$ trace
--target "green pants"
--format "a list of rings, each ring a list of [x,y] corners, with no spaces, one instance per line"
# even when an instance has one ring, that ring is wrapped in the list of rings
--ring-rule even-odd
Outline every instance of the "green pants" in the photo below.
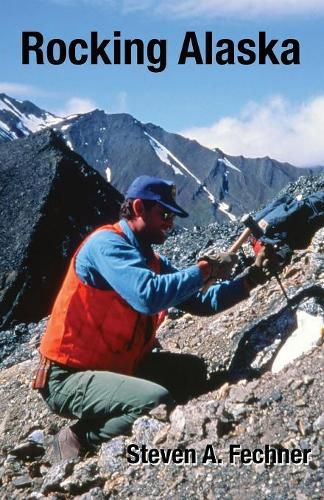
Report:
[[[140,416],[162,403],[173,405],[175,400],[183,402],[190,397],[198,394],[206,381],[206,372],[204,364],[199,358],[189,355],[181,355],[169,353],[151,353],[140,367],[135,377],[120,374],[106,371],[80,371],[52,364],[47,385],[40,392],[52,411],[65,417],[78,419],[77,423],[73,425],[72,429],[86,447],[96,445],[117,435],[129,433],[133,422]]]

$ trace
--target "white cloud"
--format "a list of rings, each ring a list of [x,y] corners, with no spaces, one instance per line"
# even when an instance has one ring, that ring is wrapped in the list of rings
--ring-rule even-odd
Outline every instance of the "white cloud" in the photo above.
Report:
[[[218,147],[227,154],[234,155],[243,155],[249,157],[260,157],[269,156],[281,161],[286,161],[298,166],[324,165],[324,143],[323,139],[324,121],[324,94],[297,106],[290,103],[280,96],[273,97],[266,102],[261,103],[251,102],[244,107],[238,116],[227,116],[206,127],[195,127],[179,132],[185,136],[191,138],[210,148]]]
[[[175,2],[174,0],[122,0],[121,5],[124,11],[139,11],[148,10],[156,13],[189,18],[197,16],[226,17],[252,18],[267,15],[273,16],[288,15],[286,16],[307,14],[316,15],[324,13],[324,4],[323,0],[229,0],[179,0]],[[112,2],[108,0],[100,0],[103,4]]]
[[[122,4],[123,6],[123,10],[127,12],[138,11],[143,11],[148,9],[152,10],[152,7],[157,6],[158,6],[159,2],[158,1],[154,2],[151,0],[123,0]]]
[[[30,85],[8,82],[0,82],[0,93],[5,93],[14,98],[17,97],[22,97],[28,99],[39,96],[58,96],[53,92],[49,92]],[[52,111],[55,115],[63,117],[74,114],[86,113],[98,107],[93,100],[79,97],[72,97],[60,108]],[[122,96],[120,96],[118,103],[122,106]]]
[[[58,116],[63,117],[76,114],[80,114],[89,112],[97,108],[96,103],[90,99],[81,98],[77,97],[72,97],[65,103],[64,107],[53,111],[54,114]]]
[[[49,0],[53,3],[55,3],[61,5],[72,5],[77,4],[79,5],[83,3],[84,4],[91,4],[91,5],[95,4],[99,5],[116,6],[119,0]],[[48,2],[48,0],[41,0],[44,4]]]
[[[49,93],[43,90],[33,86],[24,84],[9,82],[0,82],[0,92],[5,93],[12,97],[25,96],[40,96],[49,95]]]
[[[146,11],[151,13],[190,18],[197,16],[224,17],[238,17],[247,19],[255,17],[288,15],[287,16],[310,14],[308,15],[315,15],[324,14],[324,4],[323,0],[217,0],[180,0],[176,1],[172,0],[80,0],[52,0],[52,2],[69,5],[83,3],[85,4],[106,6],[123,12]]]
[[[238,17],[246,18],[257,17],[267,15],[273,16],[280,15],[290,15],[315,14],[324,13],[324,4],[322,0],[228,0],[201,0],[198,2],[195,0],[180,0],[176,2],[169,0],[165,1],[161,0],[156,2],[158,10],[162,12],[168,11],[173,14],[183,17],[190,17],[202,15],[216,17]]]

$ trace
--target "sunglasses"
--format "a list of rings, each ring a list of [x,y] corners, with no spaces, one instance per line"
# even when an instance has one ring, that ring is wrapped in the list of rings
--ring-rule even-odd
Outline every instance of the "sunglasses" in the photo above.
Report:
[[[153,208],[154,206],[158,205],[160,209],[160,214],[159,212],[160,218],[164,221],[171,220],[176,217],[176,214],[166,209],[161,205],[155,201],[149,200],[142,200],[145,209],[149,210]]]
[[[163,221],[172,220],[177,216],[172,212],[169,211],[165,209],[164,209],[160,211],[160,216]]]

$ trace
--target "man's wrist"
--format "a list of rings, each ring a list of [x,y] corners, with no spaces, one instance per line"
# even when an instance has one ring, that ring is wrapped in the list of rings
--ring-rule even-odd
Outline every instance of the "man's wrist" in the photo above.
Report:
[[[200,260],[197,264],[201,272],[203,280],[204,283],[208,281],[210,279],[211,273],[211,267],[210,263],[206,260]]]

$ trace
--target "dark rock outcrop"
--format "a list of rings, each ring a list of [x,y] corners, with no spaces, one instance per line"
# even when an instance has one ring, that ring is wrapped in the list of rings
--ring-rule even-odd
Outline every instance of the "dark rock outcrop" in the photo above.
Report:
[[[0,325],[5,326],[13,321],[24,322],[36,321],[48,314],[68,261],[71,255],[86,234],[96,226],[116,220],[122,198],[119,192],[110,185],[77,154],[70,150],[52,130],[32,135],[27,138],[0,145],[0,211],[1,217],[0,240]]]

